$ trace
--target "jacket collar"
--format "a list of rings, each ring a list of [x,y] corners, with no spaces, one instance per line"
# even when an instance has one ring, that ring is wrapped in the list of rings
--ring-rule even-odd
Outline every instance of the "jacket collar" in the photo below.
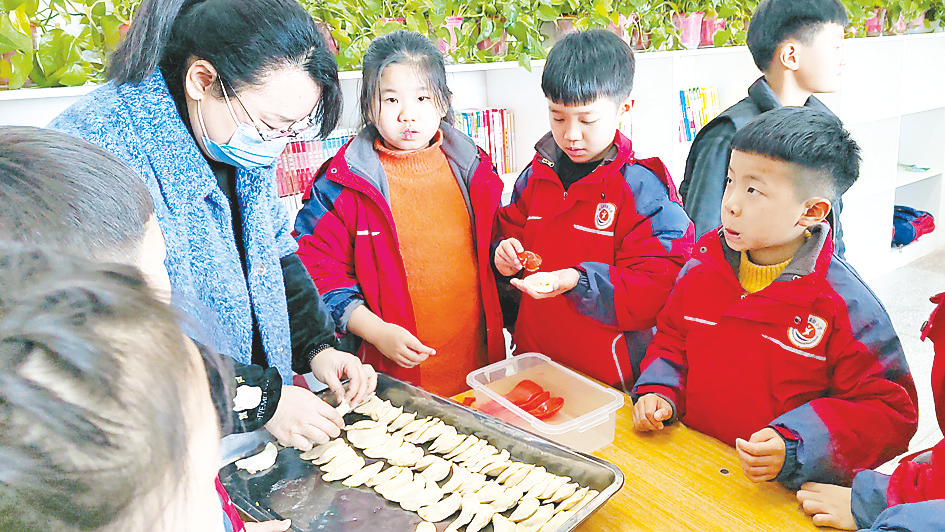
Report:
[[[748,97],[761,113],[782,107],[782,106],[773,90],[762,75],[748,89]],[[816,97],[812,96],[806,101],[805,106],[817,110],[830,112],[828,108]]]
[[[833,239],[828,237],[830,233],[830,227],[828,223],[822,222],[810,228],[811,237],[802,245],[791,261],[776,281],[793,281],[808,275],[816,273],[821,277],[825,276],[833,253]],[[707,233],[699,241],[698,251],[711,262],[716,264],[721,270],[727,264],[737,283],[740,252],[731,249],[726,243],[720,227],[719,231]]]
[[[618,129],[615,133],[614,143],[606,150],[603,159],[598,167],[586,177],[574,184],[570,190],[576,193],[581,188],[582,184],[599,183],[603,182],[606,176],[618,176],[620,172],[612,172],[602,169],[614,163],[621,165],[635,162],[634,154],[631,141]],[[565,154],[556,143],[551,132],[547,132],[535,145],[536,154],[533,167],[539,162],[551,171],[547,174],[541,172],[532,175],[557,180],[556,161]]]
[[[365,127],[346,147],[343,153],[343,159],[349,170],[380,192],[386,201],[390,201],[388,180],[374,146],[374,133]],[[449,162],[455,176],[465,182],[468,188],[480,160],[479,150],[474,141],[446,122],[442,122],[440,129],[442,133],[442,142],[441,147]]]

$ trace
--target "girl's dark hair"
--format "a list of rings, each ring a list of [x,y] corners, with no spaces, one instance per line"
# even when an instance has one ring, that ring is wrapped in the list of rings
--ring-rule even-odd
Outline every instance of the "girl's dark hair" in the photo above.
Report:
[[[0,246],[0,499],[0,530],[140,530],[139,525],[159,517],[172,493],[188,472],[188,410],[198,390],[192,385],[203,370],[187,348],[174,311],[153,297],[142,275],[132,267],[102,264],[4,241]]]
[[[380,102],[380,78],[385,68],[394,63],[414,67],[418,74],[427,81],[433,93],[434,100],[438,108],[445,113],[445,121],[453,124],[452,95],[447,83],[444,58],[434,44],[426,37],[416,32],[405,30],[398,30],[372,41],[363,57],[360,109],[362,127],[377,135],[377,131],[374,125],[376,112]]]
[[[22,126],[0,127],[0,239],[59,248],[90,259],[134,263],[143,242],[147,223],[154,213],[152,200],[145,186],[133,170],[112,154],[83,140],[56,131]]]
[[[317,113],[322,138],[328,136],[337,124],[341,112],[342,98],[336,62],[311,17],[296,0],[143,0],[137,10],[129,32],[109,60],[108,78],[119,84],[140,82],[159,66],[176,101],[183,101],[183,80],[191,58],[204,59],[212,64],[221,78],[237,91],[247,86],[258,85],[262,77],[270,71],[287,66],[296,66],[308,73],[321,90]]]

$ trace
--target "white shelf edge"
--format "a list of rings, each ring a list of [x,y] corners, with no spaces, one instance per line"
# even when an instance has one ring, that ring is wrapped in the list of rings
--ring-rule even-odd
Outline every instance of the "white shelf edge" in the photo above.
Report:
[[[35,87],[24,88],[12,90],[0,90],[0,101],[10,101],[34,99],[72,97],[83,96],[101,86],[100,84],[85,85],[70,87],[49,87],[45,88]]]
[[[942,170],[934,168],[924,172],[913,172],[898,168],[897,171],[896,188],[899,188],[909,186],[930,178],[938,177],[942,175]]]

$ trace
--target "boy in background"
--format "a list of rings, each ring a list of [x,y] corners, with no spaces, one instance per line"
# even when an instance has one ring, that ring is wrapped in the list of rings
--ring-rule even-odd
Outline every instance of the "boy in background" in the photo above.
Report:
[[[682,271],[657,325],[657,332],[643,363],[643,372],[635,387],[634,426],[639,431],[657,430],[675,420],[736,447],[745,473],[755,483],[775,479],[794,489],[808,481],[849,483],[857,471],[876,466],[905,451],[918,423],[915,388],[898,338],[882,305],[847,263],[834,256],[829,224],[824,222],[834,203],[858,178],[859,148],[835,116],[806,108],[781,108],[764,114],[743,128],[733,137],[730,167],[721,209],[722,227],[699,238],[693,258]]]
[[[511,204],[499,210],[498,227],[502,239],[494,255],[496,269],[506,277],[517,276],[524,266],[518,256],[526,249],[542,257],[541,270],[552,273],[555,279],[550,292],[540,293],[517,277],[509,282],[524,293],[514,328],[516,353],[535,351],[613,386],[629,388],[638,374],[640,360],[652,336],[652,328],[679,271],[692,252],[693,227],[681,206],[665,166],[657,158],[636,160],[630,140],[618,130],[618,121],[630,111],[634,66],[633,52],[620,38],[608,31],[594,30],[570,34],[556,44],[550,53],[542,74],[542,89],[548,101],[551,131],[536,144],[536,156],[515,183]]]
[[[679,188],[687,212],[695,224],[696,239],[720,225],[720,205],[725,186],[732,138],[739,129],[762,113],[784,106],[804,106],[829,113],[829,109],[812,94],[837,92],[840,88],[840,77],[844,59],[843,50],[844,27],[848,24],[848,15],[838,0],[767,0],[758,7],[751,19],[748,31],[747,44],[757,67],[763,74],[748,90],[748,97],[729,108],[700,130],[690,149],[683,180]],[[838,197],[833,206],[832,224],[834,232],[835,250],[843,258],[842,234],[838,217],[842,207]]]

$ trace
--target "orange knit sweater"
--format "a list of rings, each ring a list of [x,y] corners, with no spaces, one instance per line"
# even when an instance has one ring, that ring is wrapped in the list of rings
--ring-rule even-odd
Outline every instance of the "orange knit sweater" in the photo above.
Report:
[[[487,364],[488,358],[484,316],[472,229],[472,221],[458,183],[441,148],[441,136],[438,132],[431,147],[414,152],[405,153],[388,150],[379,140],[375,145],[389,182],[390,203],[405,269],[416,322],[418,339],[438,353],[420,364],[420,383],[423,388],[433,393],[448,397],[469,389],[464,379],[468,373]]]

